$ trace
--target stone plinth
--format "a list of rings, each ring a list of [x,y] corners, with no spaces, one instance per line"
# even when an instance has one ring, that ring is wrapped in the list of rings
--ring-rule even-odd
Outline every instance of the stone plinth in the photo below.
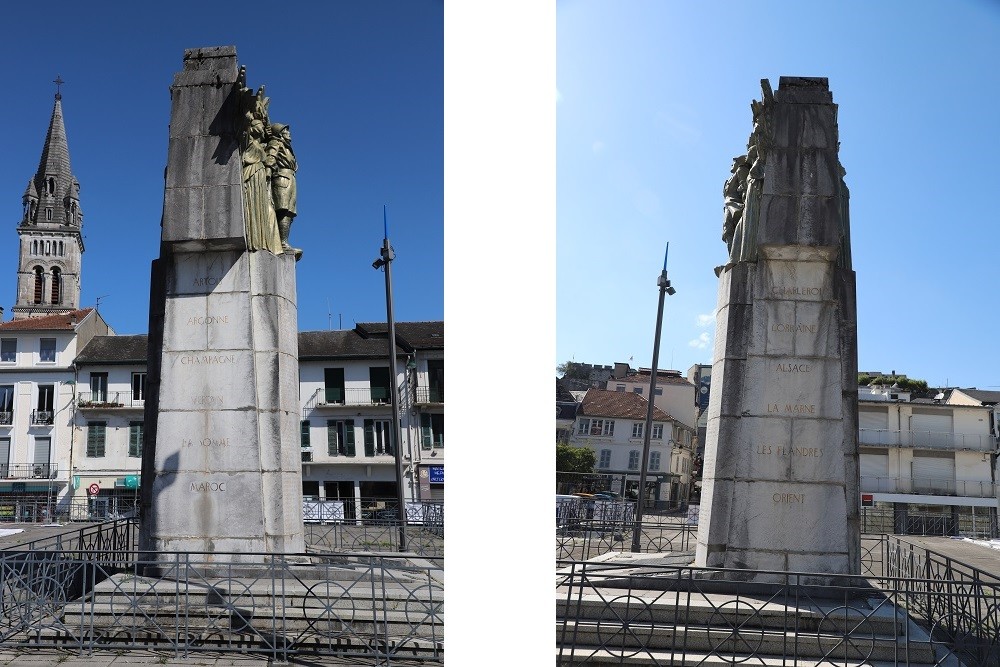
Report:
[[[712,385],[707,425],[700,525],[695,564],[699,566],[818,573],[814,583],[823,583],[822,573],[855,574],[859,572],[856,307],[854,274],[850,267],[847,196],[837,155],[836,108],[822,79],[783,79],[763,119],[764,171],[757,199],[746,204],[747,213],[758,212],[751,251],[742,250],[754,260],[731,261],[720,272]],[[781,578],[747,573],[747,580],[766,581]]]
[[[299,553],[304,551],[299,441],[297,318],[294,255],[246,251],[242,203],[241,160],[237,143],[238,106],[234,106],[237,77],[235,48],[224,47],[187,51],[184,70],[175,79],[161,241],[161,257],[153,263],[142,487],[142,550],[156,553],[174,551]],[[243,555],[219,560],[255,560]]]

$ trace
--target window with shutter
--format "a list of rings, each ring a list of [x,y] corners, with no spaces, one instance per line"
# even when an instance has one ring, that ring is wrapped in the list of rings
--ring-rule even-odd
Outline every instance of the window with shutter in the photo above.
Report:
[[[106,422],[88,422],[87,453],[87,457],[105,457],[106,428]]]
[[[129,429],[129,450],[128,455],[131,457],[141,457],[143,445],[143,422],[130,422]]]
[[[364,452],[366,457],[373,457],[375,454],[374,431],[374,420],[366,419],[364,422]]]
[[[355,424],[354,420],[346,420],[345,423],[344,441],[343,452],[345,456],[352,457],[356,457],[355,434]]]
[[[428,450],[432,448],[433,444],[433,437],[431,425],[431,414],[423,413],[420,418],[421,428],[421,445],[422,449]]]
[[[334,420],[327,420],[328,455],[334,457],[340,455],[340,444],[343,439],[343,422]]]
[[[310,439],[310,422],[307,420],[303,420],[301,423],[300,442],[302,448],[306,448],[311,446]]]

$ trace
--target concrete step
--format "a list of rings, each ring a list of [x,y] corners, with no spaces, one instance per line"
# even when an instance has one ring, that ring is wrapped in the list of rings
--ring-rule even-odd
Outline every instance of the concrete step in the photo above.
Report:
[[[631,622],[627,624],[610,621],[580,621],[559,626],[556,641],[565,644],[569,641],[580,651],[581,646],[588,646],[619,649],[619,653],[647,652],[651,651],[674,652],[682,651],[724,656],[742,655],[755,656],[795,656],[807,658],[864,662],[874,660],[892,662],[908,649],[905,641],[896,636],[876,635],[860,628],[848,639],[841,634],[817,632],[801,633],[742,627],[736,622],[731,626],[704,627],[678,624],[669,626]],[[908,648],[910,661],[934,664],[934,653],[929,643],[911,643]]]
[[[21,640],[33,646],[46,645],[60,645],[69,647],[81,644],[107,648],[145,646],[151,649],[171,650],[176,646],[194,646],[201,650],[216,648],[223,650],[237,649],[251,654],[255,650],[271,650],[288,648],[291,652],[314,650],[314,657],[338,652],[346,654],[370,654],[373,647],[396,657],[419,659],[443,655],[443,637],[401,637],[369,636],[346,633],[287,634],[283,635],[248,633],[242,634],[211,630],[188,632],[181,635],[172,635],[162,632],[114,628],[96,628],[91,632],[81,634],[70,628],[46,627],[32,631],[29,637],[13,637],[5,641],[5,646],[16,646]]]
[[[711,626],[724,623],[739,627],[808,631],[843,631],[862,624],[874,634],[897,635],[902,632],[906,619],[903,613],[884,603],[856,601],[847,606],[833,602],[801,603],[792,609],[782,601],[746,596],[739,597],[716,594],[635,590],[628,592],[617,589],[587,589],[594,591],[581,595],[564,588],[558,588],[556,601],[558,618],[564,618],[568,614],[578,620],[602,620],[629,619],[663,625],[679,622]]]
[[[901,656],[898,661],[862,660],[844,659],[832,656],[828,659],[795,658],[746,654],[731,654],[720,656],[702,652],[690,651],[679,652],[658,650],[637,652],[625,651],[610,651],[595,647],[578,645],[573,652],[566,650],[556,652],[556,663],[559,667],[608,664],[638,666],[645,665],[679,667],[732,667],[736,665],[753,665],[759,667],[830,667],[896,667],[904,664],[910,667],[962,667],[957,661],[934,662],[921,662]]]

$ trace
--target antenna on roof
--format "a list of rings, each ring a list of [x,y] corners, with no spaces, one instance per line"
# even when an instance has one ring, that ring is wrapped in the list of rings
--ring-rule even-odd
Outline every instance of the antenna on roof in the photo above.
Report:
[[[96,298],[96,303],[95,308],[99,313],[99,308],[102,300],[110,296],[111,295],[104,295]]]
[[[331,313],[329,298],[327,299],[328,313],[328,330],[332,330],[332,311]]]

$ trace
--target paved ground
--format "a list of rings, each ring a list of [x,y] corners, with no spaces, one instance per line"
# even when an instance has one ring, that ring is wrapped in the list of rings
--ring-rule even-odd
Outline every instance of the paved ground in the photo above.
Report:
[[[84,523],[44,524],[34,524],[2,523],[0,528],[7,529],[22,529],[23,532],[0,537],[0,550],[14,548],[25,543],[63,533],[75,532],[92,524]]]
[[[286,663],[272,662],[265,658],[236,654],[207,653],[193,655],[187,658],[175,657],[172,653],[149,651],[111,652],[95,652],[91,655],[80,655],[74,651],[59,651],[48,649],[37,649],[23,652],[0,651],[0,667],[40,667],[54,665],[61,667],[107,667],[155,666],[178,667],[268,667],[272,665],[291,665],[297,667],[316,667],[365,664],[357,661],[327,657],[312,658],[299,656]],[[425,667],[427,663],[393,660],[392,665],[421,665]]]
[[[996,576],[1000,577],[1000,550],[962,540],[945,537],[917,536],[908,535],[904,536],[898,536],[901,540],[915,544]]]

